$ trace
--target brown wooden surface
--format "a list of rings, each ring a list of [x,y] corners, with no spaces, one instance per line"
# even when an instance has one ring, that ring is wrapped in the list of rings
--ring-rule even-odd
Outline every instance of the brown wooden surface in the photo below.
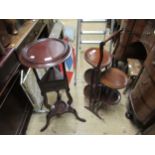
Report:
[[[127,60],[127,58],[138,58],[144,62],[144,69],[138,81],[132,91],[131,96],[130,94],[130,99],[132,106],[132,107],[137,118],[142,124],[146,124],[147,123],[153,119],[155,114],[155,84],[155,31],[155,20],[138,20],[131,19],[133,20],[123,20],[121,26],[121,27],[126,29],[122,32],[120,38],[120,43],[116,51],[115,52],[115,58],[119,60]]]
[[[118,47],[115,52],[115,58],[119,60],[124,58],[123,55],[123,54],[126,49],[126,47],[128,43],[130,40],[130,38],[131,34],[126,32],[131,32],[133,27],[135,23],[135,20],[129,20],[125,19],[127,20],[122,20],[121,24],[121,28],[122,28],[125,30],[121,33],[120,38],[120,45],[119,43]]]
[[[148,56],[146,60],[144,66],[145,64],[145,67],[147,70],[152,80],[155,81],[155,46],[154,46]]]
[[[104,42],[105,43],[106,43],[112,39],[116,37],[117,38],[123,30],[124,29],[120,29],[120,30],[113,33],[112,35],[108,36],[109,37],[105,39]]]
[[[126,60],[126,57],[127,47],[131,44],[135,42],[136,42],[140,41],[141,37],[142,34],[146,25],[147,21],[148,20],[139,20],[131,19],[133,20],[129,19],[131,20],[125,19],[127,20],[123,20],[121,26],[124,30],[121,34],[120,37],[120,43],[116,51],[115,52],[115,58],[118,60]]]
[[[155,90],[155,85],[151,78],[150,77],[146,69],[144,69],[135,87],[132,91],[130,98],[132,106],[136,115],[138,119],[139,120],[144,124],[145,124],[152,119],[155,114],[154,112],[155,110],[155,94],[154,96]]]
[[[85,51],[85,59],[88,63],[94,67],[98,67],[97,66],[99,62],[100,53],[99,48],[89,48],[89,49]],[[103,59],[101,64],[101,68],[105,67],[111,64],[112,58],[112,57],[105,49],[103,53],[104,53]]]
[[[28,34],[29,34],[32,29],[37,23],[38,22],[40,21],[38,20],[30,20],[26,21],[22,27],[18,30],[18,35],[12,35],[11,38],[11,44],[7,47],[9,48],[13,48],[11,47],[16,48],[23,42],[23,41]]]
[[[101,77],[101,78],[100,82],[107,86],[108,87],[114,89],[119,89],[123,88],[127,85],[128,79],[127,75],[123,72],[120,70],[116,68],[110,68],[109,70],[105,71]]]
[[[0,67],[2,67],[6,61],[15,50],[18,49],[18,48],[21,44],[26,38],[30,32],[39,21],[40,20],[34,20],[36,21],[31,20],[27,20],[29,21],[26,21],[24,25],[19,29],[18,35],[12,35],[10,38],[11,44],[4,50],[6,50],[6,54],[2,56],[0,56]]]
[[[135,95],[139,95],[142,96],[143,100],[144,100],[145,104],[147,104],[150,109],[153,110],[155,109],[155,94],[154,96],[155,90],[155,84],[150,77],[146,69],[144,69],[135,87],[134,92],[134,93],[138,93]]]
[[[48,38],[49,39],[45,39],[37,40],[38,41],[31,43],[33,44],[29,44],[23,48],[21,52],[20,57],[19,57],[22,64],[28,67],[41,68],[49,67],[57,65],[63,62],[70,56],[72,49],[69,45],[65,43],[61,40],[60,39]]]
[[[154,33],[155,29],[155,25],[153,25],[153,23],[149,21],[147,21],[146,25],[142,34],[140,40],[144,45],[146,49],[147,53],[151,53],[150,52],[152,48],[155,43],[155,34]]]
[[[143,124],[146,124],[150,118],[151,110],[145,103],[142,98],[139,94],[137,95],[136,96],[134,90],[129,97],[130,97],[131,104],[134,111],[134,115],[135,114],[137,119]]]

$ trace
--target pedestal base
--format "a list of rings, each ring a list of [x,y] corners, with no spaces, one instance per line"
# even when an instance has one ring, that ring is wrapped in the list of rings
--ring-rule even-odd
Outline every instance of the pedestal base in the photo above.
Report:
[[[55,116],[59,116],[58,117],[63,114],[69,112],[67,113],[71,113],[75,115],[76,119],[77,119],[82,122],[86,122],[86,120],[82,118],[80,118],[76,110],[69,105],[64,102],[65,101],[59,100],[51,107],[51,108],[50,112],[47,114],[46,119],[46,123],[44,127],[40,130],[41,132],[45,130],[48,126],[51,118]]]

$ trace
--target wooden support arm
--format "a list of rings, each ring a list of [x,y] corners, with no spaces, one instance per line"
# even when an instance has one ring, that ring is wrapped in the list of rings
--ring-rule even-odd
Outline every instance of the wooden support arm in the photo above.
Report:
[[[120,36],[120,34],[123,30],[124,29],[120,29],[120,30],[115,32],[102,42],[100,44],[100,56],[99,61],[97,67],[98,68],[100,68],[100,66],[102,62],[103,58],[104,46],[106,43],[115,37],[117,37],[119,34]]]
[[[115,37],[118,37],[116,36],[120,35],[120,33],[124,30],[122,29],[119,30],[115,32],[102,42],[104,42],[104,45],[106,43]]]

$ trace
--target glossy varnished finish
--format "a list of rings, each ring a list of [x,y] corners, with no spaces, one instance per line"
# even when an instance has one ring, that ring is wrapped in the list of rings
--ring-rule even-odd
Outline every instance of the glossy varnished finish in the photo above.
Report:
[[[25,66],[29,67],[38,68],[42,68],[54,66],[59,64],[65,61],[70,55],[72,51],[70,46],[69,45],[64,43],[62,40],[58,39],[50,38],[46,38],[48,39],[42,39],[32,43],[28,45],[23,48],[21,53],[19,57],[21,61]]]
[[[99,62],[100,55],[100,51],[99,50],[101,49],[97,48],[88,48],[90,49],[86,50],[85,55],[85,59],[88,63],[94,67],[98,67],[97,66]],[[101,65],[100,69],[101,68],[103,68],[111,64],[112,58],[112,57],[105,49],[104,51],[103,59]]]
[[[104,73],[103,74],[101,78],[100,82],[110,88],[115,89],[119,89],[123,88],[127,85],[128,79],[127,75],[123,72],[120,70],[116,68],[111,68]]]
[[[41,129],[41,132],[45,130],[48,126],[50,122],[50,119],[55,116],[59,116],[67,112],[74,114],[76,118],[80,121],[84,122],[87,121],[79,117],[77,111],[73,108],[71,106],[73,100],[71,95],[70,92],[65,66],[65,61],[70,55],[72,51],[72,48],[66,43],[59,39],[51,38],[45,38],[47,39],[36,40],[38,41],[32,43],[28,45],[23,48],[19,58],[23,65],[27,66],[28,67],[32,67],[34,72],[43,97],[44,99],[44,104],[47,109],[49,109],[49,113],[46,116],[46,122],[45,126]],[[47,96],[47,92],[51,92],[54,91],[57,93],[57,99],[53,106],[51,108],[51,106],[48,102]],[[34,68],[47,68],[48,66],[48,69],[43,77],[40,79],[37,72]],[[65,89],[67,98],[68,98],[68,101],[66,102],[63,101],[59,92],[61,89]],[[57,66],[59,64],[63,65],[62,66],[63,75],[61,72],[58,66]],[[58,79],[55,77],[60,76]],[[54,78],[49,78],[49,77],[53,77]]]

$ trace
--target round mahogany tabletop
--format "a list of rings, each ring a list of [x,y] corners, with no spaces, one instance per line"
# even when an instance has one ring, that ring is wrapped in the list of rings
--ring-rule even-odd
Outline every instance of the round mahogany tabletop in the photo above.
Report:
[[[45,39],[41,39],[27,45],[23,48],[19,56],[19,58],[22,64],[28,67],[37,68],[42,68],[51,67],[62,63],[71,55],[72,49],[70,45],[59,39],[51,38],[47,38]]]

